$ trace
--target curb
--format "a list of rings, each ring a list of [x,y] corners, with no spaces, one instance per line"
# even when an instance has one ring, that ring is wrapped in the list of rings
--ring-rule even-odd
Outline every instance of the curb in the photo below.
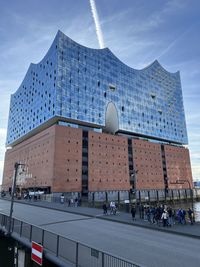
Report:
[[[186,236],[191,238],[200,239],[200,236],[192,234],[186,233],[181,232],[177,231],[170,230],[169,228],[165,230],[166,229],[159,228],[155,228],[149,225],[144,225],[137,223],[131,223],[129,222],[116,220],[109,217],[102,217],[95,215],[91,215],[80,212],[69,211],[67,210],[56,207],[50,207],[39,204],[39,202],[34,202],[36,203],[22,201],[22,202],[19,200],[15,200],[14,202],[27,205],[30,205],[43,208],[65,212],[69,213],[83,216],[93,218],[109,221],[122,224],[134,226],[139,227],[162,232],[166,233],[175,234],[181,236]],[[11,201],[7,199],[6,199],[2,199],[4,200]],[[48,203],[50,203],[49,201]]]

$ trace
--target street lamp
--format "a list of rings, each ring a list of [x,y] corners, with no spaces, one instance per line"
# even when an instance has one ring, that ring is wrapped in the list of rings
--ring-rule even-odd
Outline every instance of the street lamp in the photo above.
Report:
[[[25,164],[19,163],[16,162],[14,166],[14,171],[15,169],[14,176],[12,185],[11,196],[11,200],[10,213],[9,218],[8,231],[8,235],[12,234],[11,233],[11,232],[12,216],[13,212],[14,196],[16,188],[16,182],[18,171],[19,166],[25,166]]]

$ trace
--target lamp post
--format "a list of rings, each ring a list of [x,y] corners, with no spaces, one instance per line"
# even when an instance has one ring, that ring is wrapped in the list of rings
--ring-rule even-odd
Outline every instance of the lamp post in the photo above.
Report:
[[[13,211],[14,197],[16,186],[16,182],[18,171],[19,166],[25,166],[25,164],[19,163],[16,162],[14,166],[14,171],[15,169],[14,176],[12,186],[11,196],[11,200],[10,211],[9,218],[8,231],[8,235],[12,234],[11,233],[11,231],[12,217]]]

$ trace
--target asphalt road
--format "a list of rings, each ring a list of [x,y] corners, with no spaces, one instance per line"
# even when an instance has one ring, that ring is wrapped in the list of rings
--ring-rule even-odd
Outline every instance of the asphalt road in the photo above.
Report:
[[[19,219],[51,231],[63,236],[85,244],[92,247],[96,248],[137,263],[147,267],[200,267],[200,255],[199,251],[200,245],[200,240],[198,239],[161,232],[143,228],[136,227],[132,225],[127,225],[85,216],[78,215],[65,212],[16,203],[15,202],[13,216]],[[10,203],[8,201],[0,200],[0,212],[3,213],[9,214]]]

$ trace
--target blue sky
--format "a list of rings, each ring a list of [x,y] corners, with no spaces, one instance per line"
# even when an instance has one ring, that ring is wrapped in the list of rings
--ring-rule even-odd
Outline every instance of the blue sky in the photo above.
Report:
[[[173,72],[180,70],[185,108],[193,175],[193,179],[200,179],[200,92],[200,0],[194,0],[96,0],[97,7],[105,43],[118,58],[131,67],[140,69],[157,59],[168,71]],[[10,94],[16,91],[23,79],[30,63],[36,63],[40,61],[47,51],[59,29],[75,41],[89,47],[95,48],[99,47],[96,35],[95,28],[88,0],[16,0],[0,1],[0,94],[1,98],[0,111],[0,184],[3,172],[6,132],[9,106]]]

